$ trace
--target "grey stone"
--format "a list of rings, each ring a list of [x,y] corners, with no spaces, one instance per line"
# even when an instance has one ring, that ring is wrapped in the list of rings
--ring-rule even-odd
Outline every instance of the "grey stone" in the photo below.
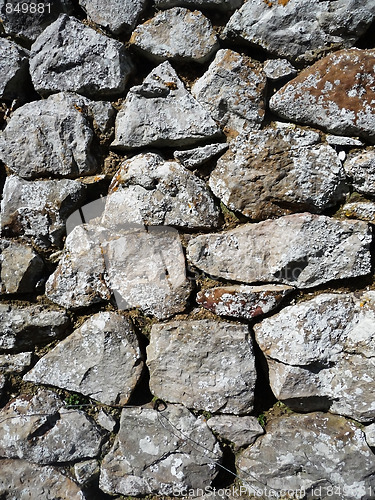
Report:
[[[131,88],[116,118],[115,138],[111,146],[120,149],[126,149],[147,146],[181,146],[194,144],[205,139],[213,139],[220,136],[220,130],[208,113],[192,96],[186,89],[169,62],[166,61],[153,70],[145,79],[142,84]]]
[[[42,344],[51,342],[56,339],[62,337],[66,332],[70,323],[69,318],[64,311],[48,308],[50,307],[36,305],[24,307],[15,306],[4,304],[0,304],[0,349],[7,351],[18,351],[31,348],[36,344]]]
[[[112,416],[108,414],[103,410],[101,409],[98,414],[97,417],[97,421],[101,427],[102,427],[108,431],[111,432],[113,431],[115,426],[116,426],[116,421]]]
[[[320,413],[312,413],[304,415],[295,415],[285,416],[275,419],[267,426],[265,435],[258,438],[256,442],[239,455],[236,462],[239,474],[250,494],[267,490],[273,496],[282,498],[288,490],[294,491],[294,498],[318,498],[322,500],[332,499],[337,500],[344,498],[350,500],[371,499],[374,486],[375,457],[365,442],[363,432],[355,424],[342,417]]]
[[[54,392],[40,389],[35,395],[20,396],[10,401],[0,412],[0,419],[7,422],[0,429],[0,456],[8,458],[19,458],[42,464],[46,464],[75,461],[79,459],[96,457],[100,452],[102,437],[101,433],[95,424],[84,412],[75,410],[65,410],[62,402]]]
[[[375,6],[373,0],[340,0],[336,1],[302,0],[286,0],[266,2],[262,0],[253,0],[244,3],[242,7],[233,14],[224,31],[224,37],[233,39],[241,43],[246,43],[265,50],[275,56],[301,62],[308,62],[317,59],[322,53],[339,48],[351,47],[366,31],[370,26],[374,18]]]
[[[345,216],[349,218],[362,220],[375,224],[375,203],[370,201],[364,201],[362,202],[351,202],[347,203],[342,207],[342,211]]]
[[[375,196],[375,148],[368,148],[361,151],[350,155],[344,164],[344,166],[346,173],[351,180],[354,188],[358,192],[372,196]]]
[[[0,99],[9,100],[24,96],[25,81],[28,73],[28,64],[29,52],[13,42],[4,38],[0,38]]]
[[[144,408],[127,408],[122,410],[119,432],[112,448],[102,461],[99,486],[105,493],[137,496],[154,493],[160,495],[171,495],[186,488],[205,488],[210,486],[217,473],[217,464],[221,458],[221,452],[218,443],[202,418],[197,418],[181,405],[169,405],[162,412]]]
[[[363,428],[363,431],[366,437],[366,441],[369,446],[374,447],[375,447],[375,424],[373,423]]]
[[[31,365],[33,353],[31,352],[24,352],[16,354],[0,354],[0,373],[22,373]]]
[[[289,125],[276,123],[274,127],[252,132],[248,136],[240,135],[230,144],[230,148],[219,160],[209,179],[209,185],[214,193],[231,210],[238,211],[254,220],[263,220],[296,212],[310,211],[319,213],[341,201],[348,190],[345,183],[346,178],[344,170],[335,150],[328,145],[312,144],[310,140],[315,134]]]
[[[228,149],[228,144],[224,143],[217,143],[190,149],[186,150],[178,150],[173,153],[175,159],[176,159],[186,168],[192,170],[205,164],[215,157],[221,154]]]
[[[51,500],[55,499],[64,500],[83,500],[87,498],[75,482],[64,474],[56,467],[36,465],[25,460],[17,459],[6,459],[0,461],[1,470],[0,489],[0,494],[7,500]]]
[[[91,28],[83,24],[73,17],[62,15],[37,38],[31,48],[30,65],[31,78],[36,91],[42,95],[54,93],[61,91],[72,91],[94,97],[112,97],[122,95],[129,77],[132,70],[132,64],[123,44],[97,32]]]
[[[21,237],[32,240],[39,248],[46,249],[52,246],[58,247],[62,244],[62,240],[65,232],[65,223],[68,216],[83,202],[86,190],[84,184],[75,180],[50,180],[30,181],[24,180],[14,175],[7,177],[3,191],[3,198],[1,204],[1,229],[4,236]]]
[[[229,137],[234,137],[237,133],[247,130],[259,128],[263,120],[265,112],[264,96],[266,87],[266,78],[261,64],[247,57],[228,49],[223,49],[218,51],[215,58],[204,75],[193,84],[192,91],[193,95],[210,113],[213,118],[217,120]]]
[[[211,417],[207,421],[208,427],[223,438],[234,443],[236,449],[253,444],[258,436],[264,434],[264,431],[262,427],[258,422],[257,418],[252,416],[242,416],[242,417],[231,415],[219,415]]]
[[[286,59],[270,59],[265,61],[264,66],[264,72],[269,80],[273,82],[277,82],[281,80],[291,78],[296,76],[297,72],[296,68]]]
[[[1,239],[0,244],[0,294],[27,293],[35,292],[36,285],[43,276],[44,266],[44,260],[34,251],[32,246],[22,243]]]
[[[252,341],[247,326],[210,320],[191,320],[189,321],[176,321],[152,326],[150,343],[147,349],[147,363],[150,373],[150,388],[152,393],[166,401],[183,404],[190,408],[212,412],[240,414],[251,412],[253,408],[254,390],[256,378]]]
[[[219,47],[217,38],[210,21],[199,11],[193,11],[180,7],[174,7],[165,11],[160,11],[151,19],[136,27],[131,36],[130,41],[139,51],[147,57],[156,62],[166,61],[167,59],[179,61],[203,63],[207,61],[211,56]]]
[[[375,115],[372,104],[375,97],[375,92],[373,68],[375,61],[375,50],[348,49],[336,52],[320,60],[300,73],[295,79],[288,83],[271,97],[269,104],[271,111],[286,119],[295,121],[299,123],[314,125],[323,128],[331,133],[339,135],[358,136],[375,143]]]
[[[321,294],[307,301],[285,308],[275,315],[254,326],[257,342],[268,360],[270,385],[276,397],[284,402],[293,409],[305,411],[316,409],[328,410],[365,422],[375,419],[374,363],[375,351],[373,344],[375,336],[375,291],[370,291],[360,294]]]
[[[88,485],[99,477],[100,468],[98,460],[93,459],[91,460],[87,460],[83,462],[80,462],[74,465],[74,473],[77,481],[79,485],[84,486]]]
[[[202,306],[218,315],[244,319],[249,320],[260,315],[266,314],[278,306],[283,299],[295,289],[286,285],[270,285],[256,286],[235,285],[231,286],[216,287],[198,291],[196,302]]]
[[[89,19],[95,23],[107,29],[112,33],[117,35],[123,33],[128,33],[133,30],[141,13],[147,5],[147,0],[110,0],[105,2],[105,4],[100,0],[80,0],[79,3],[81,7],[85,10]]]
[[[110,186],[102,219],[102,225],[117,225],[120,219],[123,223],[130,222],[149,225],[170,225],[191,228],[213,228],[219,226],[220,210],[205,182],[194,175],[177,162],[164,160],[160,155],[153,153],[144,153],[136,156],[122,163],[120,169],[115,175]]]
[[[3,396],[4,389],[6,385],[7,379],[5,375],[1,373],[0,374],[0,398],[4,397]],[[1,487],[1,482],[0,485]]]
[[[332,280],[369,274],[371,269],[369,249],[371,234],[369,226],[362,221],[336,220],[328,217],[304,213],[291,215],[254,224],[246,224],[223,233],[202,235],[192,238],[188,243],[187,254],[190,262],[206,273],[226,279],[247,283],[262,282],[284,283],[302,288],[309,288]]]
[[[55,386],[68,390],[80,393],[108,405],[118,404],[123,405],[127,403],[140,377],[143,365],[136,335],[130,322],[116,312],[101,312],[93,315],[68,337],[62,341],[37,362],[33,369],[22,378],[27,381]]]
[[[213,9],[223,11],[233,10],[241,6],[242,0],[155,0],[155,4],[158,8],[163,9],[178,6],[186,7],[191,9],[195,8],[200,9]]]
[[[364,146],[364,143],[360,140],[356,138],[340,136],[328,134],[326,136],[326,140],[329,145],[336,147],[336,146],[341,147],[359,147]]]

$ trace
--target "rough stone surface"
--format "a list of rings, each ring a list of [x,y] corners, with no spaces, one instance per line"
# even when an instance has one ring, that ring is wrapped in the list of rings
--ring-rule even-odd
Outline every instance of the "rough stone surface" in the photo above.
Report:
[[[5,100],[23,96],[24,92],[25,81],[28,71],[28,59],[29,53],[24,49],[15,43],[2,37],[0,40],[0,98]]]
[[[43,275],[44,267],[44,261],[33,249],[31,245],[24,244],[9,240],[2,239],[0,242],[0,294],[27,293],[35,292],[35,287]]]
[[[335,150],[327,145],[315,144],[319,134],[289,125],[277,123],[273,127],[253,132],[247,136],[241,135],[231,142],[230,148],[219,160],[209,179],[209,184],[213,192],[229,209],[240,212],[253,220],[262,220],[296,212],[307,211],[320,213],[342,200],[347,189],[345,182],[346,175]]]
[[[209,320],[196,320],[194,321],[174,321],[152,327],[150,344],[147,348],[147,363],[150,373],[150,386],[151,392],[166,401],[180,403],[190,408],[215,412],[239,414],[252,412],[253,406],[254,389],[256,378],[251,338],[247,326]]]
[[[16,351],[28,349],[36,344],[48,343],[64,335],[68,328],[70,323],[69,318],[66,313],[60,310],[54,310],[44,306],[35,305],[26,307],[20,307],[4,304],[0,304],[0,349],[7,351]]]
[[[88,485],[95,480],[97,480],[99,476],[100,470],[99,462],[93,458],[92,460],[88,460],[83,462],[80,462],[74,465],[74,473],[77,481],[79,485],[84,486]]]
[[[293,80],[286,85],[271,97],[269,104],[271,110],[282,117],[300,123],[309,124],[324,128],[329,132],[339,135],[358,136],[375,143],[375,115],[373,107],[373,101],[375,97],[375,78],[373,72],[373,67],[375,63],[375,50],[348,49],[337,52],[322,59],[303,71]]]
[[[215,157],[221,154],[228,149],[228,144],[224,143],[217,143],[190,149],[186,150],[178,150],[173,153],[175,159],[176,159],[185,167],[192,170],[201,166],[205,164]]]
[[[292,292],[295,288],[285,285],[274,285],[254,286],[235,285],[231,286],[215,287],[198,292],[196,299],[197,303],[219,315],[249,320],[260,315],[266,314],[278,306],[285,296]]]
[[[363,432],[365,433],[367,444],[372,447],[375,447],[375,424],[371,424],[365,427],[364,426]]]
[[[256,438],[265,433],[262,427],[258,422],[257,417],[247,416],[240,417],[232,415],[217,415],[219,416],[214,416],[207,420],[207,424],[209,428],[227,440],[233,442],[235,445],[236,449],[249,445],[255,442]]]
[[[368,201],[361,202],[353,202],[347,203],[342,207],[342,211],[345,216],[349,218],[358,219],[369,222],[375,225],[375,203]]]
[[[242,7],[233,14],[224,31],[224,37],[234,39],[241,43],[247,43],[265,50],[275,56],[289,59],[293,61],[312,61],[318,58],[323,52],[339,48],[351,47],[366,31],[370,26],[374,18],[375,10],[375,3],[371,0],[340,0],[336,1],[302,0],[289,0],[275,1],[253,0],[244,3]]]
[[[371,148],[350,155],[344,164],[344,166],[346,173],[351,180],[354,188],[358,192],[372,196],[375,196],[375,149]]]
[[[170,495],[174,492],[186,488],[204,488],[209,486],[217,473],[217,464],[222,456],[218,443],[202,418],[197,418],[181,405],[170,405],[160,413],[153,409],[135,408],[122,409],[120,429],[113,446],[109,453],[104,457],[101,468],[100,487],[103,491],[112,494],[132,495],[136,496],[154,493],[162,495]],[[200,444],[199,448],[189,440],[191,439]]]
[[[104,225],[118,224],[119,219],[124,223],[129,222],[150,225],[168,225],[192,228],[203,228],[218,227],[219,223],[220,213],[218,206],[205,183],[178,163],[171,161],[165,161],[161,156],[154,153],[146,153],[134,157],[124,162],[119,170],[115,175],[110,186],[102,219]]]
[[[128,93],[124,103],[116,118],[115,139],[111,146],[120,149],[126,149],[147,146],[181,146],[193,144],[205,139],[213,139],[220,135],[220,130],[209,114],[192,96],[186,89],[169,62],[166,61],[153,70],[145,79],[142,84],[131,88]]]
[[[250,283],[259,281],[283,283],[303,288],[308,288],[335,279],[366,275],[371,271],[369,248],[371,234],[369,226],[361,221],[341,221],[322,216],[305,213],[287,216],[254,224],[247,224],[231,230],[217,234],[200,235],[190,240],[187,251],[188,258],[191,263],[208,274],[239,282]]]
[[[242,0],[155,0],[155,5],[161,9],[174,7],[179,6],[190,8],[205,9],[215,9],[225,11],[229,10],[230,11],[240,7]]]
[[[264,62],[264,72],[269,80],[273,82],[276,82],[296,76],[297,72],[296,68],[286,59],[270,59]]]
[[[85,187],[81,182],[73,180],[44,180],[31,182],[12,175],[7,177],[3,191],[3,198],[1,204],[1,229],[4,236],[22,237],[31,240],[39,247],[45,249],[54,246],[59,247],[62,243],[62,239],[65,233],[65,223],[68,216],[83,202],[85,194]]]
[[[262,489],[275,489],[275,497],[282,495],[282,491],[297,490],[300,498],[318,498],[322,500],[334,499],[363,500],[371,498],[374,485],[375,458],[365,441],[363,432],[352,422],[346,420],[345,418],[317,412],[304,415],[292,415],[273,420],[266,428],[266,434],[257,439],[255,443],[240,454],[237,460],[238,474],[243,478],[250,493]]]
[[[264,96],[266,85],[266,77],[260,64],[250,58],[228,49],[223,49],[218,51],[214,60],[209,67],[207,71],[192,87],[192,94],[210,113],[213,118],[219,122],[229,136],[234,136],[241,131],[259,128],[263,120],[265,112]]]
[[[375,352],[374,346],[375,330],[375,291],[369,291],[362,294],[321,294],[307,301],[285,308],[277,314],[254,326],[257,342],[268,360],[270,384],[277,398],[295,409],[305,411],[319,409],[332,411],[365,422],[375,420],[375,390],[374,364]]]
[[[111,415],[107,414],[104,410],[100,410],[97,417],[97,421],[101,427],[102,427],[110,432],[114,431],[113,430],[116,425],[116,421]]]
[[[132,63],[122,43],[105,36],[86,26],[73,17],[62,15],[43,32],[34,43],[31,48],[30,65],[31,77],[36,91],[42,95],[63,91],[72,91],[93,97],[110,96],[117,96],[123,93],[132,69]]]
[[[34,396],[20,396],[10,401],[0,412],[0,419],[3,423],[0,429],[0,456],[8,458],[19,458],[42,464],[47,464],[73,461],[85,458],[96,457],[100,451],[102,436],[96,425],[84,412],[75,410],[65,410],[61,401],[54,392],[40,389]]]
[[[86,13],[89,19],[95,23],[109,30],[114,34],[128,33],[133,30],[140,15],[147,4],[146,0],[108,0],[104,3],[100,0],[80,0],[79,3]]]
[[[0,373],[22,373],[31,365],[32,361],[32,352],[24,352],[16,354],[0,354]]]
[[[176,7],[163,11],[159,11],[153,18],[138,26],[134,31],[131,37],[130,42],[147,57],[154,61],[159,62],[169,59],[171,60],[202,63],[206,62],[218,48],[218,41],[210,21],[199,11],[193,11],[180,7]]]
[[[364,146],[364,143],[360,140],[356,138],[340,136],[329,134],[326,135],[326,140],[329,145],[336,147],[336,146],[341,147],[358,147]]]
[[[117,404],[123,405],[127,403],[140,377],[143,365],[136,335],[130,322],[114,311],[94,314],[81,326],[38,361],[34,368],[24,376],[24,380],[41,384],[46,384],[77,392],[108,405]]]

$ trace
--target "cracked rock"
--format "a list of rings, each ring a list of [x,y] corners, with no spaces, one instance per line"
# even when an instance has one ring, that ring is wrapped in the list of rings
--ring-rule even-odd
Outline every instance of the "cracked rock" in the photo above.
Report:
[[[344,164],[344,166],[346,173],[351,180],[355,190],[366,195],[375,196],[375,149],[369,148],[350,155]]]
[[[257,418],[252,416],[243,416],[241,417],[233,415],[219,415],[211,417],[207,421],[208,427],[223,438],[234,443],[237,450],[243,446],[247,446],[255,442],[256,438],[265,433],[262,427],[258,422]]]
[[[100,0],[79,0],[79,4],[85,11],[89,19],[95,23],[107,29],[112,33],[116,35],[123,33],[130,33],[134,28],[140,15],[148,3],[146,0],[108,0],[104,3]]]
[[[186,168],[193,170],[205,164],[215,157],[221,154],[228,149],[228,144],[224,143],[218,143],[185,150],[178,150],[173,153],[175,159],[177,160]]]
[[[2,37],[0,40],[0,98],[6,100],[11,100],[24,95],[25,83],[28,73],[28,63],[29,53],[24,49],[15,43]]]

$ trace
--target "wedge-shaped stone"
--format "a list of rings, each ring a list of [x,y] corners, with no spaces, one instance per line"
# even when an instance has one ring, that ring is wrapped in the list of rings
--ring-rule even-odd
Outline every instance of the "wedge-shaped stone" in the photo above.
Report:
[[[140,15],[147,4],[147,0],[108,0],[104,3],[100,0],[79,0],[79,3],[83,8],[87,14],[88,18],[95,23],[100,25],[112,32],[113,34],[128,33],[133,30]]]
[[[234,443],[236,449],[253,443],[259,435],[265,434],[262,427],[258,422],[257,418],[253,416],[243,416],[241,417],[233,415],[218,415],[212,417],[207,420],[208,427],[225,439]]]
[[[192,170],[205,164],[211,160],[216,156],[222,155],[224,151],[228,149],[228,145],[225,143],[218,143],[185,150],[178,150],[173,153],[175,159],[176,159],[185,167]]]
[[[354,190],[366,195],[375,196],[375,148],[372,147],[350,155],[344,164],[344,168],[349,178],[352,182]]]
[[[29,53],[24,49],[15,43],[2,37],[0,40],[0,98],[5,100],[18,98],[23,96],[26,85],[25,85],[28,73],[28,61]]]
[[[351,202],[347,203],[342,207],[342,211],[345,216],[349,218],[362,220],[370,223],[375,225],[375,203],[370,201],[360,201],[356,202]]]

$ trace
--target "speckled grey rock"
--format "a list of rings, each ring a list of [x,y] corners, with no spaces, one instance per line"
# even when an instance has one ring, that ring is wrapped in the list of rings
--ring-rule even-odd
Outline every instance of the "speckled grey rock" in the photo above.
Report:
[[[336,147],[336,146],[341,147],[359,147],[364,146],[364,143],[360,140],[356,138],[350,137],[340,136],[329,134],[326,135],[326,140],[329,145]]]
[[[255,224],[247,224],[222,233],[202,235],[193,238],[189,241],[187,256],[191,263],[208,274],[226,279],[247,283],[251,283],[259,281],[283,283],[303,288],[309,288],[332,280],[369,274],[371,269],[369,247],[371,236],[369,225],[361,221],[341,221],[322,216],[306,213],[285,216],[275,220],[269,220]]]
[[[73,17],[62,15],[43,32],[32,45],[30,60],[30,69],[32,81],[37,92],[44,95],[61,91],[72,91],[97,98],[102,96],[109,97],[122,95],[129,77],[132,70],[132,64],[123,44],[97,32],[91,28],[83,24]]]
[[[31,352],[24,352],[16,354],[0,354],[0,373],[22,373],[31,365],[32,361],[33,353]]]
[[[166,401],[183,404],[190,408],[212,412],[239,414],[252,412],[256,376],[252,343],[247,326],[210,320],[191,320],[189,321],[174,321],[152,327],[150,343],[147,349],[147,363],[150,373],[150,388],[152,393]]]
[[[3,191],[3,198],[1,204],[1,230],[5,236],[23,237],[31,240],[39,247],[45,249],[54,246],[60,246],[65,232],[65,223],[68,216],[83,202],[85,195],[85,186],[81,182],[73,180],[60,180],[26,181],[14,175],[7,177]]]
[[[375,420],[375,378],[373,370],[375,327],[375,291],[369,291],[361,294],[321,294],[309,300],[283,309],[277,314],[254,326],[257,342],[268,360],[270,384],[275,396],[297,411],[307,411],[316,409],[327,410],[347,416],[363,422]]]
[[[372,447],[375,447],[375,423],[373,423],[363,428],[363,432],[365,433],[366,439],[367,444]]]
[[[238,473],[244,481],[249,494],[267,489],[275,498],[284,496],[283,492],[293,490],[296,498],[318,498],[322,500],[336,499],[361,500],[371,499],[374,486],[375,458],[365,441],[363,432],[355,423],[338,416],[316,412],[304,415],[296,414],[275,419],[267,426],[265,435],[258,438],[254,444],[239,454],[236,462]]]
[[[122,410],[119,432],[112,448],[102,461],[99,487],[106,493],[137,496],[149,494],[170,495],[184,489],[209,487],[217,472],[217,464],[221,458],[220,447],[202,417],[197,418],[181,405],[169,405],[160,413],[155,410],[143,408],[127,408]],[[190,439],[200,444],[199,448]]]
[[[300,73],[295,79],[288,83],[271,97],[269,104],[271,111],[286,119],[305,124],[309,124],[324,128],[329,132],[340,135],[358,136],[375,143],[375,113],[372,105],[375,97],[375,77],[373,73],[373,67],[375,63],[375,50],[350,49],[336,52],[320,60]]]
[[[103,312],[93,315],[68,337],[62,341],[42,358],[38,362],[24,377],[25,381],[56,386],[68,390],[80,393],[108,405],[118,404],[122,405],[127,403],[140,377],[143,365],[136,335],[130,322],[116,312]]]
[[[236,449],[252,444],[258,436],[264,434],[264,431],[262,427],[258,422],[257,418],[252,416],[243,416],[241,417],[233,415],[218,415],[212,417],[207,420],[208,427],[223,438],[234,443]]]
[[[205,9],[212,9],[224,11],[233,10],[241,6],[242,0],[155,0],[155,4],[158,8],[163,9],[179,6],[190,8]]]
[[[270,59],[265,61],[264,66],[264,72],[269,80],[273,82],[276,82],[296,76],[297,72],[296,68],[286,59]]]
[[[265,2],[264,0],[253,0],[244,3],[242,7],[233,14],[224,31],[224,36],[242,43],[261,48],[278,57],[299,61],[312,61],[318,58],[323,51],[353,46],[357,39],[366,32],[374,18],[375,6],[373,0],[340,0],[336,1],[302,0],[286,0]]]
[[[130,41],[142,54],[154,61],[159,62],[164,61],[167,59],[181,61],[202,63],[206,62],[219,47],[217,38],[210,21],[199,11],[193,11],[180,7],[175,7],[164,11],[160,11],[151,19],[136,27],[132,34]]]
[[[166,61],[153,70],[143,81],[142,85],[131,88],[116,118],[115,139],[112,144],[112,148],[125,149],[154,145],[161,146],[181,146],[194,144],[205,139],[212,139],[220,136],[220,130],[208,113],[192,96],[186,89],[169,62]]]
[[[111,415],[107,413],[102,409],[98,412],[97,419],[97,423],[102,427],[108,431],[111,432],[113,431],[116,425],[116,421]]]
[[[362,220],[370,223],[375,224],[375,203],[370,201],[360,201],[356,202],[350,202],[345,204],[342,208],[342,212],[345,216],[349,218]]]
[[[82,486],[87,486],[94,481],[98,479],[100,471],[100,466],[98,461],[94,459],[90,460],[87,460],[83,462],[79,462],[74,465],[74,473],[77,483]]]
[[[214,194],[231,210],[238,211],[254,220],[263,220],[296,212],[308,211],[319,213],[343,200],[345,194],[348,190],[345,183],[346,178],[344,170],[335,150],[328,145],[316,144],[319,136],[315,132],[302,129],[289,124],[277,123],[272,127],[250,133],[249,136],[241,135],[231,142],[229,150],[219,160],[209,179],[209,184]]]
[[[344,164],[345,171],[352,183],[355,190],[366,195],[375,196],[375,148],[368,148],[359,152],[351,154],[347,159]]]
[[[182,166],[177,162],[164,160],[160,155],[153,153],[141,154],[123,162],[120,169],[115,175],[110,186],[102,219],[103,225],[117,225],[119,221],[151,225],[170,225],[191,228],[213,228],[219,226],[220,211],[217,204],[205,183]]]
[[[28,72],[28,64],[29,52],[13,42],[4,38],[0,38],[0,98],[6,100],[18,98],[24,96],[25,84]]]
[[[205,164],[215,157],[221,154],[228,149],[228,144],[224,143],[218,143],[185,150],[178,150],[173,153],[175,159],[176,159],[185,167],[191,170],[193,170]]]
[[[104,3],[100,0],[79,0],[79,4],[85,11],[89,19],[95,23],[107,29],[111,32],[116,35],[123,33],[130,33],[134,28],[140,15],[147,4],[147,0],[108,0]]]
[[[192,94],[210,113],[213,118],[223,127],[226,134],[232,137],[241,131],[259,128],[263,120],[265,112],[264,96],[266,84],[266,77],[263,72],[262,65],[250,58],[228,49],[223,49],[218,51],[215,58],[204,75],[193,84]]]

